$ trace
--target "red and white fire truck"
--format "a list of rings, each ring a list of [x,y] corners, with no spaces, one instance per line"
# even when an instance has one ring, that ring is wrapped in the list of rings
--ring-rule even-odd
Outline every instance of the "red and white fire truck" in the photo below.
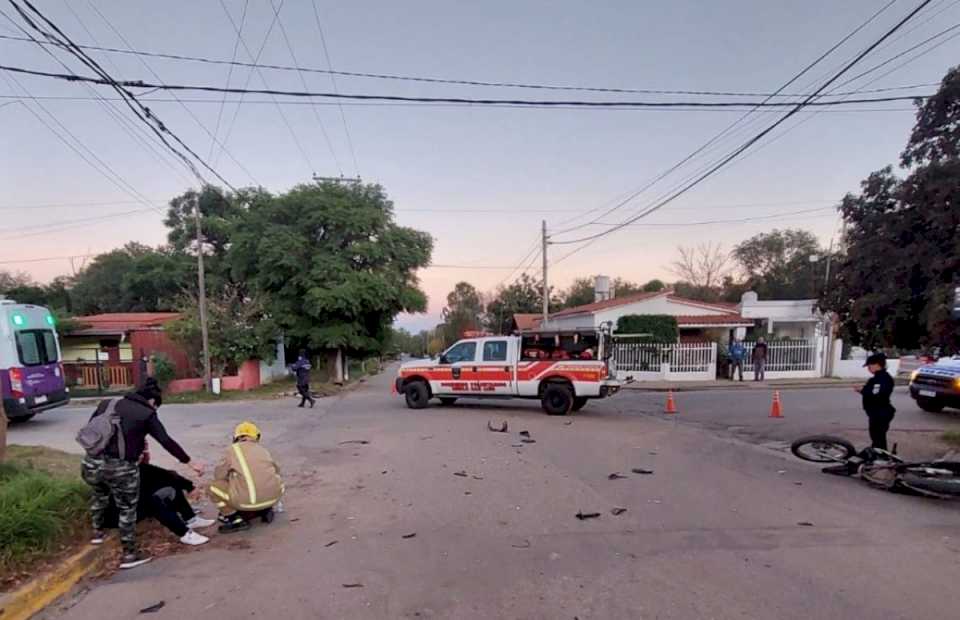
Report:
[[[611,369],[609,327],[598,330],[533,331],[514,336],[488,336],[461,339],[435,359],[414,360],[401,364],[393,391],[404,396],[408,407],[415,409],[426,408],[431,398],[437,398],[443,405],[451,405],[460,398],[523,398],[540,400],[545,411],[552,415],[563,415],[580,409],[591,399],[608,397],[619,391],[621,386]]]

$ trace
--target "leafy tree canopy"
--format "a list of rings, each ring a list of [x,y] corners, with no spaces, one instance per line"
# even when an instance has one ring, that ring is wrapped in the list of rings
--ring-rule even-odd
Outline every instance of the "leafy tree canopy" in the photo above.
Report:
[[[486,305],[486,325],[492,332],[500,334],[506,334],[510,332],[511,322],[514,314],[535,313],[542,312],[542,285],[525,272],[518,280],[506,287],[502,287],[496,292],[494,298]]]
[[[825,264],[822,260],[824,252],[815,236],[807,231],[796,229],[787,229],[758,234],[736,246],[732,253],[745,277],[747,286],[759,294],[761,299],[808,299],[817,295],[819,291],[819,279],[824,276]]]

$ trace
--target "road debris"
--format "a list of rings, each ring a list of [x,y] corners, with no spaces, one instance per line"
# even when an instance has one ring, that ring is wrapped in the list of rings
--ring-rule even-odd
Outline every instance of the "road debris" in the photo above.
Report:
[[[524,444],[529,444],[536,443],[536,440],[535,440],[531,438],[526,438],[526,437],[519,440]]]
[[[402,535],[403,540],[404,539],[411,539],[417,536],[416,532],[406,534]]]
[[[569,426],[573,424],[573,421],[571,420],[567,421],[566,420],[563,424],[567,426]]]
[[[142,609],[140,609],[139,613],[144,614],[150,613],[154,613],[165,607],[165,601],[160,601],[160,602]]]
[[[484,480],[484,477],[479,475],[473,475],[472,478],[476,480]]]
[[[522,549],[530,548],[532,546],[530,541],[526,539],[524,539],[523,543],[519,544],[513,544],[511,545],[513,548]]]
[[[466,471],[461,470],[461,471],[454,472],[454,474],[453,475],[461,477],[468,477],[468,475]]]
[[[338,544],[339,541],[337,540],[333,540],[323,546],[327,547],[331,547],[337,544]]]
[[[576,518],[580,520],[584,520],[598,518],[602,515],[598,512],[593,512],[585,513],[581,511],[576,514]]]
[[[488,421],[488,425],[487,426],[489,431],[494,432],[506,433],[508,429],[508,422],[504,420],[501,424],[499,428],[493,425],[492,421]]]
[[[521,437],[525,437],[530,438],[531,436],[529,431],[525,430],[521,431],[520,430],[519,434]]]
[[[650,475],[654,474],[654,471],[649,469],[639,468],[634,468],[630,470],[632,471],[632,473],[644,475]]]
[[[339,445],[356,444],[362,445],[366,445],[370,443],[370,441],[368,440],[345,440],[347,441],[343,441],[339,442]]]
[[[787,470],[779,470],[777,471],[778,475],[785,475],[787,472]]]
[[[615,507],[611,509],[611,514],[615,515],[613,516],[618,516],[626,512],[627,512],[627,508],[621,507]]]
[[[798,526],[814,527],[814,523],[807,521],[802,521],[797,523]]]
[[[511,447],[516,448],[522,448],[524,444],[520,443],[516,444],[511,444]],[[518,452],[519,454],[519,451]]]
[[[428,440],[433,438],[435,436],[431,435],[425,435],[427,436],[422,436],[421,435],[420,440]]]
[[[608,475],[608,480],[626,479],[627,477],[619,472],[615,472]]]
[[[802,486],[803,484],[802,482],[796,481],[793,483],[797,486]]]
[[[363,584],[359,583],[350,583],[348,584],[342,584],[343,589],[344,588],[363,588],[364,586]]]

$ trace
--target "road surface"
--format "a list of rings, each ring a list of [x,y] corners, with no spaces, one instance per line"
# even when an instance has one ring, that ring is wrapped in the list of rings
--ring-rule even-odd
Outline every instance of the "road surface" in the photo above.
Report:
[[[112,577],[47,613],[45,617],[106,620],[135,617],[140,609],[164,601],[154,618],[223,617],[322,618],[634,618],[693,619],[851,617],[941,619],[957,612],[950,593],[960,580],[960,505],[890,494],[853,480],[822,475],[818,468],[693,421],[698,400],[716,403],[720,394],[684,395],[676,422],[656,413],[657,396],[640,395],[593,404],[573,418],[546,417],[534,404],[501,403],[410,411],[389,394],[389,374],[340,397],[321,400],[314,411],[296,409],[287,401],[163,408],[168,428],[198,457],[211,459],[232,424],[248,416],[264,426],[265,442],[285,468],[288,511],[272,525],[217,538],[210,544]],[[786,399],[786,420],[768,420],[747,401],[734,399],[735,411],[752,410],[764,424],[798,424],[799,406]],[[45,433],[69,434],[63,411],[49,417]],[[16,426],[12,440],[20,444],[40,430]],[[488,432],[490,420],[508,420],[510,433]],[[520,444],[520,430],[528,430],[536,443]],[[600,518],[580,521],[576,513],[599,512]],[[633,475],[631,468],[651,468],[653,475]],[[611,472],[623,472],[627,479],[608,480]],[[614,507],[628,508],[620,517],[610,513]]]

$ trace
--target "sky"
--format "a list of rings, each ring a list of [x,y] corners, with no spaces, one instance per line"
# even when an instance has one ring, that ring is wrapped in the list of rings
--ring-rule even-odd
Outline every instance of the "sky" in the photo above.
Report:
[[[606,216],[603,212],[665,171],[745,114],[744,110],[585,109],[393,104],[296,100],[276,106],[267,95],[227,96],[217,94],[157,92],[140,97],[171,130],[235,186],[259,185],[279,193],[316,175],[354,176],[383,185],[395,205],[398,223],[430,232],[436,240],[432,266],[418,274],[431,303],[427,314],[399,317],[398,324],[414,330],[437,325],[447,292],[464,279],[486,293],[541,264],[534,250],[544,219],[549,231],[550,284],[562,288],[577,277],[604,274],[642,282],[655,277],[675,279],[669,268],[679,245],[718,243],[728,250],[748,237],[780,227],[804,228],[828,244],[840,225],[832,206],[872,171],[896,162],[915,118],[909,100],[801,111],[712,177],[649,216],[563,258],[580,244],[562,244],[629,219],[784,115],[785,109],[757,111],[704,152]],[[772,93],[887,3],[876,0],[774,2],[758,0],[639,2],[410,0],[406,2],[272,0],[281,17],[263,43],[275,15],[270,0],[184,1],[40,0],[34,4],[77,43],[230,60],[250,61],[263,46],[259,63],[290,65],[347,71],[467,80],[643,89]],[[110,98],[109,88],[0,72],[0,269],[25,271],[41,282],[82,268],[83,255],[107,251],[132,240],[155,246],[165,241],[162,213],[166,202],[198,182],[153,140],[118,101],[95,101],[94,92]],[[340,76],[271,70],[90,52],[116,78],[175,83],[260,88],[278,89],[389,95],[553,100],[756,101],[757,97],[627,94],[467,86]],[[840,92],[935,83],[960,56],[960,41],[953,31],[840,88]],[[960,0],[935,0],[902,29],[843,76],[854,77],[960,21]],[[899,0],[783,92],[809,94],[920,3]],[[63,66],[33,42],[0,39],[0,64],[63,73]],[[83,142],[96,169],[56,136]],[[931,94],[935,85],[858,96]],[[24,36],[12,22],[0,14],[0,35]],[[54,53],[76,73],[84,70],[60,51]],[[24,27],[7,2],[0,9]],[[243,31],[240,45],[227,13]]]

